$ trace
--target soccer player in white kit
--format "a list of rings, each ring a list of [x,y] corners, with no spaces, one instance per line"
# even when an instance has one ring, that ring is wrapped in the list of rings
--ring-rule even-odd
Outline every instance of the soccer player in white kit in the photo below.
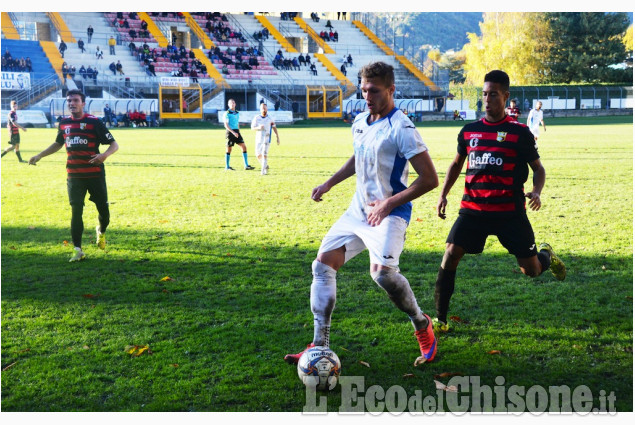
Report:
[[[541,123],[542,123],[544,131],[546,131],[546,127],[543,120],[542,101],[537,101],[535,108],[531,110],[528,116],[527,121],[527,125],[534,136],[536,142],[538,141],[539,135],[539,128]]]
[[[265,103],[260,103],[260,115],[257,115],[252,119],[251,128],[256,131],[256,138],[255,143],[256,155],[261,165],[261,174],[266,175],[269,169],[267,161],[267,157],[270,144],[271,133],[272,129],[276,135],[278,145],[281,143],[275,122],[271,116],[267,114],[268,108]]]
[[[313,279],[311,287],[310,303],[314,318],[314,338],[307,348],[315,346],[329,346],[330,323],[336,297],[336,273],[346,262],[367,248],[370,256],[370,274],[374,281],[385,290],[392,302],[409,316],[414,327],[421,354],[415,361],[415,365],[434,360],[437,345],[430,318],[421,311],[407,279],[399,273],[399,258],[404,246],[406,229],[411,216],[411,201],[438,186],[438,178],[427,148],[412,122],[394,104],[393,95],[395,91],[393,66],[377,61],[361,68],[361,88],[368,110],[356,117],[352,127],[354,153],[340,169],[324,183],[312,190],[312,199],[317,202],[333,187],[353,175],[357,176],[356,192],[348,209],[332,227],[322,241],[316,260],[312,263]],[[285,361],[296,365],[303,352],[285,355]],[[408,186],[408,162],[419,176]]]

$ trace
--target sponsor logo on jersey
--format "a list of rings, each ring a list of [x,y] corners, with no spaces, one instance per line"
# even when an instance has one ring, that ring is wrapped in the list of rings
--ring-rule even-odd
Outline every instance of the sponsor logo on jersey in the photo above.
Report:
[[[356,128],[355,133],[359,133],[359,134],[363,133],[363,130],[361,129],[357,129]]]
[[[502,167],[503,163],[503,158],[494,156],[492,153],[488,152],[479,153],[472,150],[469,154],[469,163],[470,169],[484,169],[490,167]]]
[[[80,128],[81,130],[85,130],[86,128],[86,123],[82,123],[84,122],[80,123]]]
[[[497,132],[497,139],[496,137],[497,142],[504,142],[507,135],[507,132]]]
[[[87,145],[89,140],[81,138],[78,136],[76,136],[72,138],[68,137],[65,139],[65,143],[67,147],[69,147],[75,145],[81,145],[79,144]]]
[[[478,146],[479,139],[477,138],[472,138],[471,140],[470,138],[469,146],[473,148]]]

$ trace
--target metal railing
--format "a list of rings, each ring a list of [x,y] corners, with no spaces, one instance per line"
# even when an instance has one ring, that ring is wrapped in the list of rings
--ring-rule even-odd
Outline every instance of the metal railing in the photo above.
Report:
[[[9,98],[3,96],[2,101],[2,108],[9,108],[9,104],[11,100],[15,100],[23,107],[30,105],[42,99],[47,95],[58,90],[62,90],[62,85],[57,74],[51,74],[43,78],[31,79],[31,88],[28,90],[19,91],[16,95]]]

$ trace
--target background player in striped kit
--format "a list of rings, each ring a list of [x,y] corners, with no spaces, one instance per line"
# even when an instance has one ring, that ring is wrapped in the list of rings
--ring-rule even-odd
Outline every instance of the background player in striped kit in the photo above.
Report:
[[[269,167],[267,161],[268,152],[271,140],[271,134],[272,130],[275,132],[278,146],[280,144],[280,140],[276,124],[272,117],[267,112],[268,108],[266,103],[260,103],[260,114],[255,116],[252,120],[251,129],[256,131],[255,149],[257,158],[261,164],[261,175],[267,175]]]
[[[20,163],[26,163],[27,161],[23,160],[20,153],[19,149],[20,145],[20,139],[19,130],[28,131],[18,123],[17,108],[17,101],[12,100],[10,104],[11,106],[11,110],[8,115],[8,119],[7,126],[9,133],[10,139],[8,143],[11,145],[2,152],[1,157],[2,157],[11,150],[15,150],[16,155]]]
[[[536,277],[549,268],[558,280],[564,280],[566,275],[565,266],[548,244],[542,243],[537,251],[533,231],[525,210],[525,197],[529,199],[529,207],[536,212],[541,208],[540,195],[544,185],[546,173],[541,163],[533,136],[527,127],[505,113],[505,104],[509,96],[509,77],[504,71],[494,70],[485,75],[483,90],[483,98],[486,114],[483,119],[466,125],[459,133],[457,153],[447,172],[437,206],[438,216],[445,220],[446,196],[459,176],[466,158],[468,162],[465,181],[465,188],[458,217],[448,236],[445,253],[438,274],[435,290],[435,300],[437,311],[435,326],[436,331],[448,331],[447,314],[450,299],[454,290],[456,269],[465,253],[475,254],[482,252],[488,235],[496,235],[504,247],[515,256],[522,272],[528,276]],[[533,189],[525,194],[523,186],[528,177],[528,163],[533,172]]]
[[[314,315],[314,337],[310,346],[329,346],[330,325],[336,297],[336,272],[349,260],[364,250],[369,249],[371,277],[386,293],[395,306],[408,315],[414,328],[421,355],[414,361],[416,365],[434,360],[437,346],[430,318],[421,311],[408,281],[399,271],[399,258],[404,247],[406,230],[411,216],[412,201],[438,186],[438,178],[427,148],[414,125],[403,112],[395,107],[393,96],[395,91],[393,66],[376,61],[361,68],[361,88],[368,110],[356,117],[352,127],[354,153],[336,174],[312,190],[312,199],[318,203],[333,186],[356,174],[356,190],[349,208],[331,228],[322,241],[316,260],[312,263],[313,279],[310,296],[311,309]],[[414,169],[418,177],[408,186],[408,162]],[[297,364],[301,353],[285,355],[285,362]]]
[[[28,163],[35,165],[40,159],[56,152],[65,144],[67,152],[67,184],[69,199],[72,209],[71,234],[75,252],[69,262],[84,260],[85,255],[82,249],[83,215],[84,200],[87,192],[97,208],[99,224],[96,229],[97,238],[96,243],[100,249],[105,249],[105,233],[110,219],[105,172],[103,164],[107,158],[118,150],[118,145],[105,125],[99,118],[84,113],[85,96],[80,90],[68,90],[66,98],[71,116],[63,118],[60,122],[57,136],[55,142],[43,151],[30,159]],[[99,144],[109,145],[104,153],[99,152]]]

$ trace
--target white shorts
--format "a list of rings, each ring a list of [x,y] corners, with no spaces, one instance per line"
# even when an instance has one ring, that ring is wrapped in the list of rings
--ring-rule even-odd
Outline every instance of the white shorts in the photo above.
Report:
[[[538,126],[534,127],[529,127],[529,128],[531,132],[534,136],[536,138],[540,137],[539,136],[539,131],[540,127]]]
[[[256,143],[256,156],[261,155],[268,155],[269,148],[270,144],[269,142],[265,142],[259,141],[257,142]]]
[[[398,269],[400,255],[404,247],[406,230],[409,224],[403,218],[392,215],[385,218],[379,226],[372,227],[366,222],[354,217],[347,212],[343,214],[340,218],[330,229],[322,241],[318,254],[330,251],[345,246],[345,263],[365,249],[369,249],[370,263]]]

